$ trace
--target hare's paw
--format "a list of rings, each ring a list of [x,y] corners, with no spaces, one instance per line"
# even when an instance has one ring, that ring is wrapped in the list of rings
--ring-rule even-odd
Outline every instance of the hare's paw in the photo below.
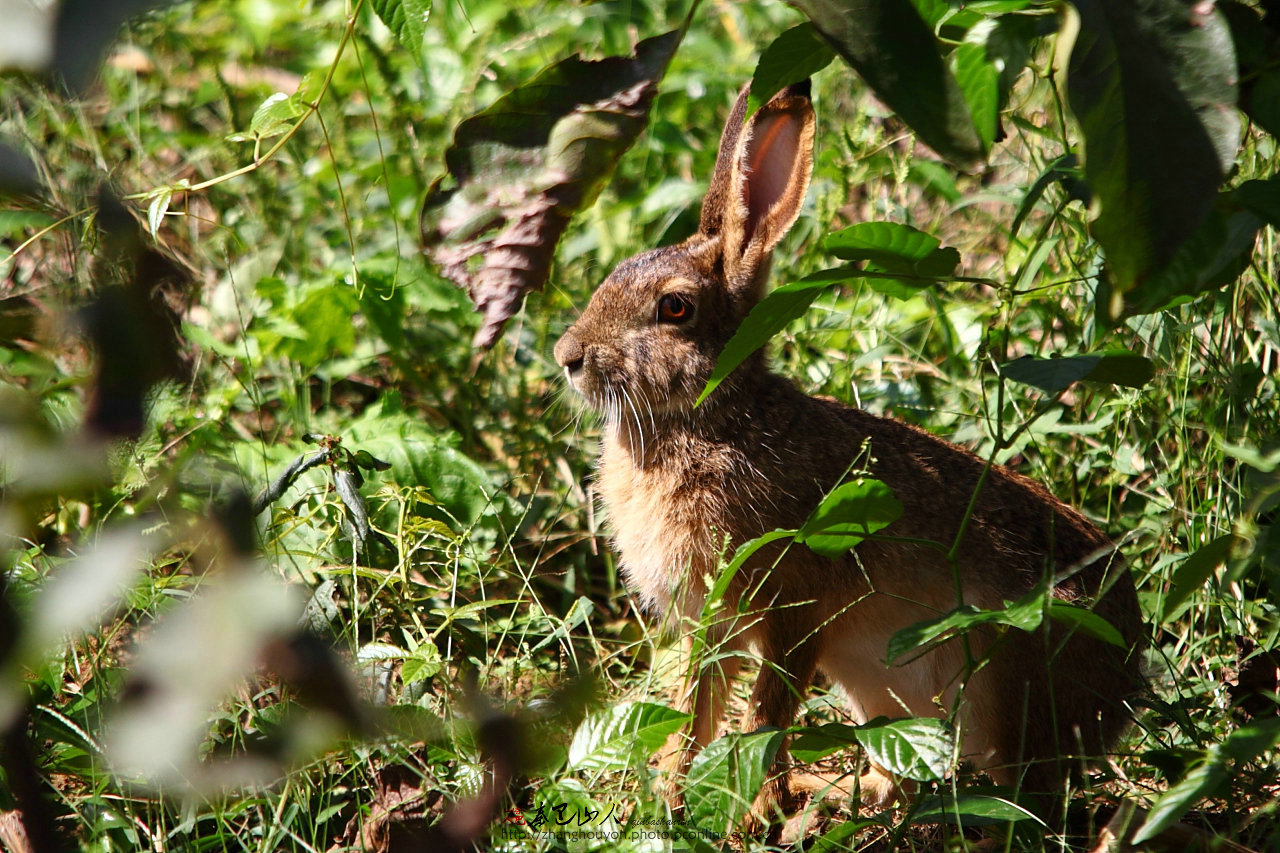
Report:
[[[887,771],[872,763],[867,772],[860,777],[859,784],[861,799],[864,805],[875,808],[883,808],[902,798],[903,794],[898,784]]]
[[[781,774],[767,781],[755,800],[750,811],[743,821],[743,832],[750,836],[766,836],[770,840],[775,840],[785,823],[788,816],[795,810],[797,802],[792,792],[787,774]]]

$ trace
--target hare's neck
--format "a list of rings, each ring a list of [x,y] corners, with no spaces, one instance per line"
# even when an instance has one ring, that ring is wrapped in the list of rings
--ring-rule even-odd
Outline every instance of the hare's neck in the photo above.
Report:
[[[777,508],[770,481],[777,473],[770,470],[777,457],[778,438],[786,428],[770,422],[771,407],[749,397],[735,396],[725,400],[745,404],[710,406],[694,416],[610,424],[603,437],[597,487],[605,505],[624,572],[650,608],[677,616],[696,616],[700,611],[703,590],[701,580],[712,573],[724,553],[746,539],[791,520],[774,517]]]

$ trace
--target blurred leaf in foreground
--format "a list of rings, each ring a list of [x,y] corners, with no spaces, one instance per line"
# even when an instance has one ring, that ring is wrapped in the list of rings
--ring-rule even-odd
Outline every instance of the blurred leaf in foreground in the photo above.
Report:
[[[1236,105],[1236,57],[1227,23],[1212,4],[1191,4],[1176,0],[1130,1],[1075,0],[1081,23],[1069,61],[1068,97],[1085,137],[1085,176],[1096,196],[1099,212],[1091,230],[1105,251],[1116,293],[1138,289],[1172,260],[1179,247],[1196,231],[1214,204],[1217,187],[1233,163],[1241,129]]]
[[[428,193],[421,220],[424,250],[448,278],[465,287],[485,319],[473,342],[480,348],[491,347],[528,292],[541,288],[548,278],[556,245],[573,214],[591,204],[620,158],[644,129],[654,96],[684,31],[677,30],[640,42],[633,57],[610,57],[593,62],[574,56],[546,68],[536,78],[460,124],[445,158],[449,174],[437,180]]]
[[[835,51],[868,83],[878,97],[897,113],[930,147],[955,164],[967,166],[984,160],[986,151],[964,92],[943,59],[933,32],[910,0],[791,0],[791,4],[802,10]]]
[[[96,354],[96,369],[86,414],[86,426],[97,436],[138,438],[145,423],[146,398],[154,385],[182,374],[181,342],[177,332],[178,318],[171,300],[181,301],[189,280],[181,265],[148,243],[131,211],[104,184],[98,197],[98,223],[102,231],[104,250],[97,260],[95,273],[100,282],[118,280],[120,284],[103,286],[94,299],[79,312],[79,318]]]

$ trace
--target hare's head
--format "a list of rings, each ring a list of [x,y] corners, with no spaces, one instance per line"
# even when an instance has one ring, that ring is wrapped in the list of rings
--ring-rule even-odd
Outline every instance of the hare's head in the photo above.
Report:
[[[611,420],[620,419],[626,406],[658,416],[688,412],[710,376],[722,348],[763,293],[772,250],[798,217],[811,174],[814,116],[806,82],[783,90],[744,123],[748,94],[744,87],[725,126],[714,172],[704,203],[698,232],[682,244],[646,252],[621,263],[598,288],[581,317],[567,330],[555,347],[555,356],[574,388]]]

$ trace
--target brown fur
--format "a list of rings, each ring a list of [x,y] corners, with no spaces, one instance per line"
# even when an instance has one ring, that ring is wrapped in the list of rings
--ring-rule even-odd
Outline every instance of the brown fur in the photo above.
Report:
[[[555,348],[573,386],[606,415],[598,479],[626,577],[648,609],[675,621],[700,619],[710,580],[725,556],[742,543],[776,528],[798,528],[855,462],[891,487],[905,511],[882,535],[952,545],[985,465],[977,456],[915,427],[802,393],[769,370],[761,352],[746,361],[697,409],[692,408],[723,347],[762,292],[770,252],[797,217],[812,167],[813,116],[805,88],[784,91],[744,124],[745,89],[728,123],[698,234],[679,246],[650,251],[617,266]],[[790,725],[805,688],[819,668],[848,694],[854,719],[949,714],[963,689],[957,720],[964,755],[1000,782],[1044,792],[1059,787],[1076,757],[1100,757],[1127,724],[1124,702],[1140,685],[1137,650],[1143,633],[1132,579],[1102,532],[1031,480],[995,465],[986,476],[952,569],[941,549],[924,544],[868,539],[842,559],[827,559],[797,544],[762,549],[736,576],[711,635],[730,652],[751,647],[764,659],[743,729]],[[1034,634],[980,630],[956,639],[902,666],[885,666],[886,643],[897,630],[965,603],[991,609],[1024,595],[1046,576],[1054,578],[1056,598],[1090,606],[1124,635],[1127,651],[1054,623]],[[732,653],[697,671],[680,701],[694,716],[689,737],[670,762],[679,771],[715,733],[727,681],[739,668]],[[764,814],[788,799],[785,752],[757,807]],[[676,293],[694,305],[692,318],[682,323],[660,321],[660,299]],[[895,795],[894,783],[875,768],[863,781],[864,796],[883,802]]]

